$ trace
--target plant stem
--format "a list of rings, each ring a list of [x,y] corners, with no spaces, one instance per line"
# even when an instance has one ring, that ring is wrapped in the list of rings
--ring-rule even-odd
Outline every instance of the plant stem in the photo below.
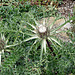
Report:
[[[57,56],[56,55],[53,51],[53,49],[50,44],[50,42],[46,39],[47,44],[50,50],[53,54],[53,56]]]

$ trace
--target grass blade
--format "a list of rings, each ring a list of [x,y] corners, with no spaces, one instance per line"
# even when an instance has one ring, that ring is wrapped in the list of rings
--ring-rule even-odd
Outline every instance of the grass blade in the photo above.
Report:
[[[7,48],[19,45],[23,43],[24,42],[34,39],[38,38],[38,36],[32,36],[34,37],[27,38],[27,39],[22,41],[19,43],[11,45],[7,45],[6,48]]]

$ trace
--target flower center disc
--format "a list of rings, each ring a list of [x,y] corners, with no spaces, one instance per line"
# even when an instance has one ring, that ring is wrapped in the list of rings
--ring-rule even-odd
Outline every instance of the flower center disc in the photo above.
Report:
[[[46,27],[42,25],[40,25],[39,28],[39,32],[41,33],[45,33],[46,31]]]

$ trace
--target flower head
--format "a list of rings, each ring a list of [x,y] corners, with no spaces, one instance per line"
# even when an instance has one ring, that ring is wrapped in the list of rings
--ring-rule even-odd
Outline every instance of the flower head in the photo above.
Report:
[[[14,46],[16,46],[16,44],[10,45],[8,45],[8,39],[5,38],[4,34],[0,33],[0,67],[1,65],[1,55],[4,54],[4,50],[8,51],[7,47],[8,48]],[[10,51],[10,50],[9,49],[9,51]]]
[[[35,20],[34,16],[33,16],[29,14],[27,15],[34,21],[36,25],[30,23],[26,21],[22,21],[20,22],[24,22],[28,25],[32,27],[32,29],[28,29],[26,26],[27,31],[32,32],[30,34],[25,32],[24,34],[28,35],[31,37],[29,38],[28,38],[21,42],[25,42],[30,40],[35,39],[35,40],[32,46],[31,47],[36,44],[38,43],[36,42],[40,42],[41,44],[41,57],[44,50],[45,54],[46,52],[46,46],[49,40],[49,42],[51,42],[56,48],[56,44],[60,46],[61,47],[62,46],[58,40],[57,41],[54,35],[60,32],[61,31],[58,31],[61,27],[65,25],[65,23],[54,29],[52,29],[53,26],[56,21],[57,20],[61,18],[62,17],[56,17],[52,24],[48,25],[46,23],[44,18],[43,23],[44,24],[40,24]],[[67,20],[67,22],[68,22],[68,21]],[[22,33],[23,33],[23,32],[22,31]]]

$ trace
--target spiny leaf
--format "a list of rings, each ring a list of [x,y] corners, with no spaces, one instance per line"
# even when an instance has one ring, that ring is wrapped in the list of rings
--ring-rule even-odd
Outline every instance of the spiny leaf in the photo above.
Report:
[[[38,27],[39,23],[35,20],[34,16],[31,14],[30,16],[30,13],[28,13],[29,17],[31,17],[34,20],[35,23]],[[32,15],[32,16],[31,15]]]
[[[62,27],[67,23],[71,21],[70,20],[73,18],[70,19],[63,24],[56,28],[51,31],[52,33],[56,31]]]
[[[40,40],[35,40],[31,47],[30,48],[28,52],[27,56],[28,58],[29,52],[32,50],[33,46]]]
[[[47,39],[51,40],[50,39],[57,43],[58,45],[62,46],[55,38],[51,37]]]
[[[25,22],[33,28],[36,29],[36,27],[28,22]]]
[[[25,34],[30,36],[34,36],[36,35],[31,33],[25,32],[20,31],[20,33]]]
[[[51,32],[50,34],[52,35],[64,32],[68,32],[66,31],[62,30],[64,31],[59,31]]]
[[[55,17],[54,21],[53,22],[50,26],[50,30],[51,29],[56,21],[64,17]]]
[[[36,33],[36,31],[34,30],[29,29],[26,27],[25,29],[30,31],[34,33]]]
[[[46,53],[46,39],[43,40],[43,45],[45,53]]]

